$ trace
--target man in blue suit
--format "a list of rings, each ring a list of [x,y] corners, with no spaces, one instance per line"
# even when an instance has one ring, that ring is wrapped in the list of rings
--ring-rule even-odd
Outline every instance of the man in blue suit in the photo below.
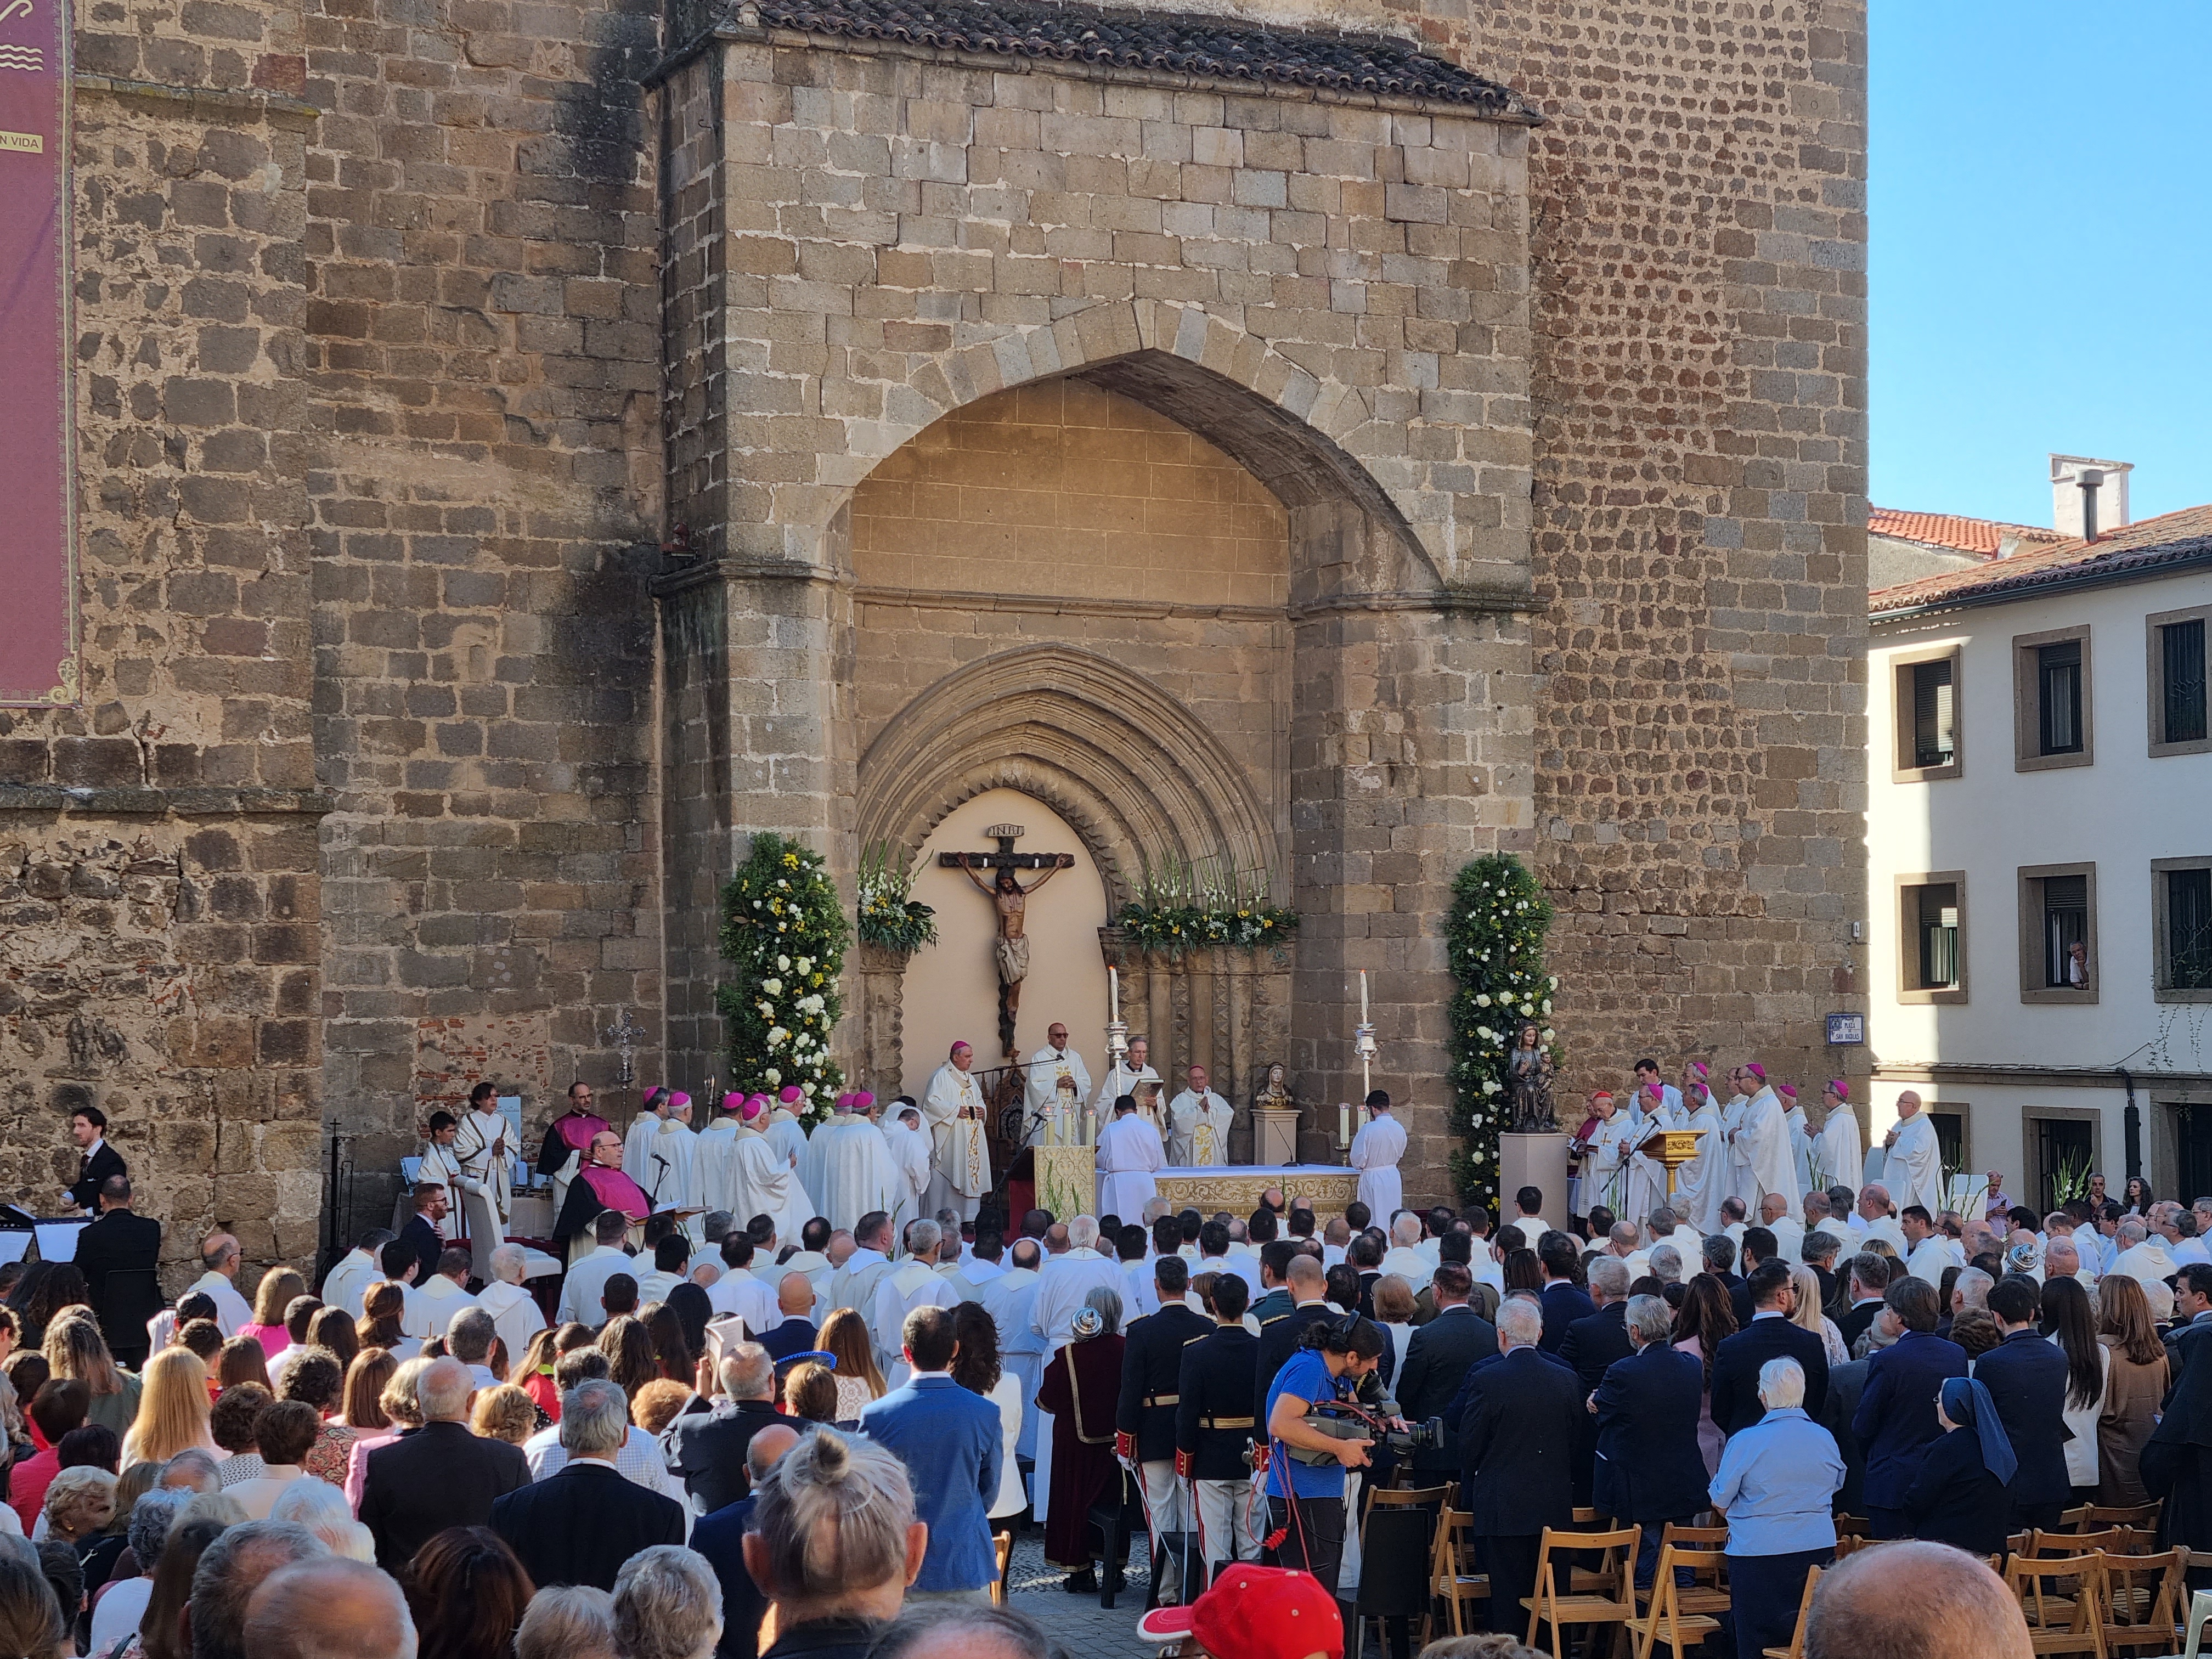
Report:
[[[1575,1282],[1578,1257],[1573,1239],[1564,1233],[1546,1234],[1548,1247],[1540,1249],[1539,1263],[1545,1279],[1541,1294],[1542,1327],[1541,1352],[1556,1355],[1571,1325],[1597,1312],[1595,1304]]]
[[[928,1528],[927,1553],[907,1599],[987,1600],[998,1572],[987,1510],[999,1491],[1002,1441],[998,1407],[954,1381],[949,1372],[957,1348],[951,1310],[927,1307],[908,1313],[902,1328],[903,1354],[911,1371],[906,1383],[863,1408],[860,1422],[864,1434],[902,1459],[915,1491],[916,1517]]]
[[[1884,1291],[1885,1314],[1903,1326],[1895,1343],[1870,1355],[1851,1431],[1864,1449],[1863,1493],[1872,1534],[1877,1540],[1898,1539],[1907,1531],[1902,1505],[1930,1446],[1942,1431],[1936,1418],[1936,1398],[1945,1378],[1966,1376],[1966,1355],[1959,1345],[1935,1335],[1940,1312],[1936,1286],[1907,1276],[1891,1282]]]
[[[2063,1422],[2069,1370],[2064,1352],[2039,1333],[2039,1298],[2033,1282],[2008,1276],[1990,1291],[1988,1308],[2006,1332],[2003,1340],[1976,1362],[1973,1375],[1988,1388],[2015,1454],[2017,1466],[2007,1489],[2014,1510],[2012,1528],[2055,1529],[2072,1493],[2063,1446],[2073,1436]]]
[[[1598,1424],[1593,1498],[1599,1514],[1642,1527],[1636,1584],[1648,1589],[1654,1577],[1663,1527],[1669,1522],[1687,1522],[1708,1506],[1707,1478],[1697,1437],[1705,1386],[1702,1362],[1670,1346],[1672,1312],[1662,1297],[1638,1296],[1627,1303],[1627,1336],[1637,1352],[1610,1364],[1588,1404]]]

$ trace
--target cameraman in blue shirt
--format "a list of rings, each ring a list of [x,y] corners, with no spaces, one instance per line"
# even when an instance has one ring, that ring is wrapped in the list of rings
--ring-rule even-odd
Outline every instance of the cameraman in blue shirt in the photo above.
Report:
[[[1346,1522],[1346,1470],[1365,1467],[1370,1462],[1366,1442],[1333,1437],[1306,1420],[1310,1407],[1352,1399],[1360,1381],[1378,1370],[1387,1339],[1380,1327],[1354,1313],[1315,1323],[1304,1333],[1300,1350],[1280,1369],[1267,1395],[1269,1459],[1267,1485],[1272,1530],[1283,1534],[1277,1553],[1282,1566],[1310,1571],[1334,1597],[1340,1570]],[[1325,1454],[1330,1461],[1310,1464],[1290,1455],[1294,1449]]]

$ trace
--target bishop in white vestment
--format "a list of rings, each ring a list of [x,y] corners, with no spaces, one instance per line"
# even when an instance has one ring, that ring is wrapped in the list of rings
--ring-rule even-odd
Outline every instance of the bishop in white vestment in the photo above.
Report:
[[[1667,1203],[1667,1178],[1664,1166],[1654,1156],[1661,1136],[1680,1124],[1679,1096],[1653,1081],[1638,1091],[1640,1112],[1634,1119],[1625,1192],[1625,1205],[1619,1218],[1641,1225],[1652,1211]]]
[[[778,1154],[796,1172],[801,1169],[809,1141],[809,1131],[799,1115],[799,1109],[804,1103],[803,1092],[795,1087],[785,1087],[764,1122],[755,1123]]]
[[[1770,1194],[1782,1195],[1787,1208],[1796,1188],[1787,1125],[1782,1102],[1759,1067],[1747,1065],[1745,1069],[1760,1085],[1745,1109],[1736,1142],[1740,1156],[1748,1170],[1753,1189],[1747,1196],[1747,1213],[1756,1214],[1762,1200]]]
[[[1092,1081],[1081,1056],[1069,1046],[1066,1025],[1055,1023],[1048,1030],[1048,1044],[1030,1056],[1024,1081],[1025,1123],[1028,1140],[1034,1145],[1042,1140],[1050,1110],[1058,1098],[1060,1079],[1072,1080],[1078,1104],[1090,1097]]]
[[[1677,1169],[1671,1208],[1700,1234],[1711,1233],[1720,1227],[1720,1204],[1727,1194],[1724,1178],[1728,1153],[1720,1125],[1720,1117],[1709,1090],[1698,1084],[1693,1091],[1692,1109],[1683,1127],[1700,1133],[1693,1157]]]
[[[742,1227],[750,1216],[739,1212],[736,1200],[735,1156],[744,1101],[742,1094],[729,1091],[710,1105],[710,1121],[698,1132],[694,1152],[696,1181],[701,1203],[708,1209],[728,1212]]]
[[[1358,1170],[1357,1200],[1366,1205],[1375,1223],[1387,1227],[1395,1212],[1402,1206],[1403,1192],[1399,1164],[1407,1144],[1405,1128],[1392,1115],[1390,1097],[1379,1089],[1368,1095],[1365,1104],[1370,1118],[1356,1134],[1348,1154],[1349,1166]]]
[[[1826,1186],[1846,1186],[1856,1192],[1863,1183],[1863,1152],[1855,1113],[1849,1102],[1847,1081],[1833,1079],[1822,1090],[1827,1114],[1815,1143],[1814,1156]]]
[[[1141,1218],[1145,1204],[1158,1194],[1153,1174],[1164,1164],[1164,1148],[1158,1130],[1135,1110],[1133,1103],[1117,1106],[1113,1121],[1099,1134],[1095,1159],[1099,1176],[1099,1214],[1119,1216],[1126,1224]]]
[[[641,1111],[633,1118],[623,1136],[623,1169],[650,1194],[653,1188],[653,1170],[647,1148],[668,1117],[678,1094],[667,1087],[656,1087],[647,1093]]]
[[[758,1126],[768,1116],[769,1103],[765,1096],[756,1094],[743,1103],[728,1149],[730,1180],[726,1206],[741,1228],[759,1214],[770,1216],[779,1237],[795,1239],[816,1211],[800,1176]]]
[[[854,1096],[839,1096],[830,1119],[816,1130],[809,1141],[801,1184],[834,1229],[852,1230],[861,1216],[872,1211],[894,1212],[903,1184],[880,1132],[869,1119],[854,1115]]]
[[[1939,1138],[1917,1093],[1910,1090],[1901,1092],[1897,1102],[1899,1121],[1885,1139],[1886,1158],[1882,1173],[1883,1182],[1899,1211],[1917,1204],[1925,1207],[1931,1217],[1939,1217],[1946,1207]]]
[[[955,1042],[946,1062],[933,1075],[921,1105],[933,1139],[933,1176],[926,1201],[926,1213],[950,1207],[964,1221],[973,1219],[993,1184],[984,1122],[984,1101],[971,1072],[972,1051],[969,1043]]]
[[[1166,1155],[1169,1164],[1180,1167],[1209,1167],[1227,1163],[1227,1132],[1234,1115],[1225,1098],[1210,1089],[1208,1075],[1204,1066],[1192,1066],[1187,1073],[1188,1087],[1170,1102],[1167,1110]]]

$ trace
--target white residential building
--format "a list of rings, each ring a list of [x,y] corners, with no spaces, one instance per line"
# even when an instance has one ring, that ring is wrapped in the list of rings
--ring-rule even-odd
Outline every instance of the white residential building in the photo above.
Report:
[[[1982,560],[1875,592],[1869,599],[1869,1030],[1876,1079],[1868,1131],[1879,1142],[1903,1087],[1923,1094],[1958,1165],[1974,1177],[1994,1168],[2014,1200],[2044,1211],[2063,1170],[2094,1167],[2117,1198],[2132,1170],[2184,1201],[2212,1192],[2212,732],[2208,724],[2205,662],[2212,618],[2212,506],[2124,526],[2124,495],[2104,504],[2124,527]],[[2100,464],[2054,457],[2057,487],[2094,486]]]

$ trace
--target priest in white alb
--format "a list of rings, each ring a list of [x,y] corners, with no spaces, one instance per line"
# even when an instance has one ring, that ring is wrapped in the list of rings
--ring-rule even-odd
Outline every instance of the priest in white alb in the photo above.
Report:
[[[834,1229],[849,1231],[870,1211],[894,1211],[903,1183],[881,1133],[869,1118],[855,1115],[855,1095],[848,1092],[836,1098],[832,1116],[815,1131],[809,1141],[801,1183]]]
[[[770,1217],[779,1237],[795,1240],[815,1210],[802,1179],[757,1126],[767,1118],[769,1103],[766,1096],[756,1093],[734,1108],[739,1117],[729,1150],[730,1185],[725,1206],[741,1228],[763,1213]],[[732,1094],[725,1102],[736,1101]]]
[[[1784,1109],[1784,1119],[1791,1151],[1795,1185],[1793,1192],[1800,1197],[1814,1188],[1811,1169],[1814,1138],[1807,1115],[1793,1085],[1783,1084],[1777,1089]]]
[[[809,1130],[799,1115],[805,1103],[805,1091],[795,1085],[782,1087],[764,1122],[754,1123],[775,1151],[796,1173],[802,1169],[809,1140]]]
[[[1590,1096],[1589,1107],[1596,1123],[1590,1129],[1583,1161],[1581,1194],[1585,1215],[1592,1206],[1603,1206],[1620,1219],[1626,1215],[1626,1160],[1636,1133],[1632,1121],[1610,1091],[1600,1091]]]
[[[1655,1067],[1649,1080],[1638,1091],[1639,1111],[1633,1115],[1625,1191],[1626,1199],[1619,1218],[1641,1224],[1653,1211],[1668,1205],[1668,1185],[1665,1167],[1656,1157],[1662,1135],[1680,1125],[1679,1095],[1658,1084]]]
[[[1386,1091],[1376,1089],[1366,1097],[1364,1104],[1369,1118],[1354,1137],[1348,1156],[1349,1165],[1358,1171],[1357,1200],[1366,1205],[1376,1224],[1388,1226],[1395,1212],[1403,1206],[1403,1188],[1399,1165],[1408,1143],[1405,1128],[1393,1115],[1391,1098]]]
[[[878,1279],[866,1313],[878,1363],[890,1387],[898,1388],[911,1371],[903,1358],[903,1327],[907,1315],[922,1307],[953,1308],[960,1300],[957,1285],[936,1270],[944,1237],[939,1224],[931,1219],[916,1220],[905,1236],[909,1254]]]
[[[460,1168],[459,1200],[466,1218],[472,1257],[471,1273],[480,1282],[492,1283],[491,1255],[504,1240],[504,1229],[510,1210],[513,1180],[508,1121],[498,1108],[495,1085],[487,1082],[477,1084],[471,1093],[471,1109],[461,1118],[451,1149]]]
[[[651,1172],[647,1150],[669,1117],[678,1091],[665,1086],[657,1086],[646,1093],[638,1113],[632,1119],[623,1136],[623,1168],[650,1194],[652,1187]]]
[[[1692,1084],[1687,1100],[1689,1113],[1681,1127],[1699,1133],[1692,1158],[1676,1169],[1671,1208],[1699,1234],[1708,1234],[1720,1228],[1720,1204],[1725,1196],[1724,1176],[1728,1150],[1722,1135],[1719,1114],[1709,1089],[1702,1081]]]
[[[1141,1217],[1146,1204],[1158,1194],[1153,1174],[1164,1165],[1164,1148],[1158,1130],[1137,1111],[1134,1097],[1125,1094],[1115,1102],[1114,1120],[1098,1136],[1095,1161],[1099,1177],[1099,1214],[1118,1216],[1127,1223]]]
[[[735,1185],[735,1159],[744,1096],[733,1091],[708,1103],[708,1121],[698,1131],[694,1152],[695,1173],[700,1203],[710,1211],[722,1210],[732,1215],[741,1227],[750,1217],[738,1208]]]
[[[1916,1091],[1903,1091],[1897,1099],[1898,1123],[1886,1134],[1883,1182],[1899,1211],[1914,1205],[1923,1206],[1931,1217],[1940,1217],[1946,1206],[1941,1149],[1937,1133]]]
[[[1847,1186],[1856,1193],[1863,1181],[1863,1152],[1856,1115],[1849,1102],[1847,1080],[1830,1079],[1822,1091],[1826,1116],[1815,1140],[1814,1155],[1826,1186]]]
[[[1091,1103],[1094,1134],[1102,1133],[1111,1121],[1118,1098],[1123,1094],[1136,1095],[1139,1082],[1161,1083],[1160,1074],[1148,1064],[1148,1038],[1141,1035],[1129,1037],[1125,1058],[1109,1067]]]
[[[899,1205],[892,1211],[894,1236],[902,1236],[906,1224],[921,1214],[932,1176],[933,1150],[931,1137],[921,1131],[920,1109],[913,1102],[902,1097],[885,1115],[880,1127],[894,1164],[900,1172],[902,1182]]]
[[[1747,1198],[1747,1213],[1757,1214],[1760,1202],[1769,1194],[1780,1194],[1787,1209],[1799,1194],[1783,1101],[1768,1083],[1762,1066],[1747,1061],[1738,1074],[1757,1086],[1746,1106],[1735,1141],[1739,1156],[1748,1170],[1753,1189]]]
[[[1204,1066],[1194,1065],[1187,1069],[1187,1088],[1169,1103],[1166,1152],[1168,1164],[1181,1167],[1212,1167],[1227,1163],[1227,1132],[1234,1116],[1227,1100],[1210,1089],[1208,1074]]]
[[[1078,1103],[1089,1098],[1092,1082],[1081,1055],[1070,1047],[1068,1031],[1064,1024],[1054,1022],[1048,1030],[1048,1044],[1031,1055],[1026,1069],[1024,1091],[1026,1138],[1032,1145],[1042,1141],[1063,1079],[1072,1081]]]
[[[973,1220],[993,1184],[984,1121],[985,1108],[981,1092],[971,1073],[973,1054],[969,1043],[955,1042],[947,1060],[932,1077],[922,1102],[922,1114],[929,1124],[933,1145],[933,1176],[926,1201],[927,1214],[950,1208],[963,1220]]]

